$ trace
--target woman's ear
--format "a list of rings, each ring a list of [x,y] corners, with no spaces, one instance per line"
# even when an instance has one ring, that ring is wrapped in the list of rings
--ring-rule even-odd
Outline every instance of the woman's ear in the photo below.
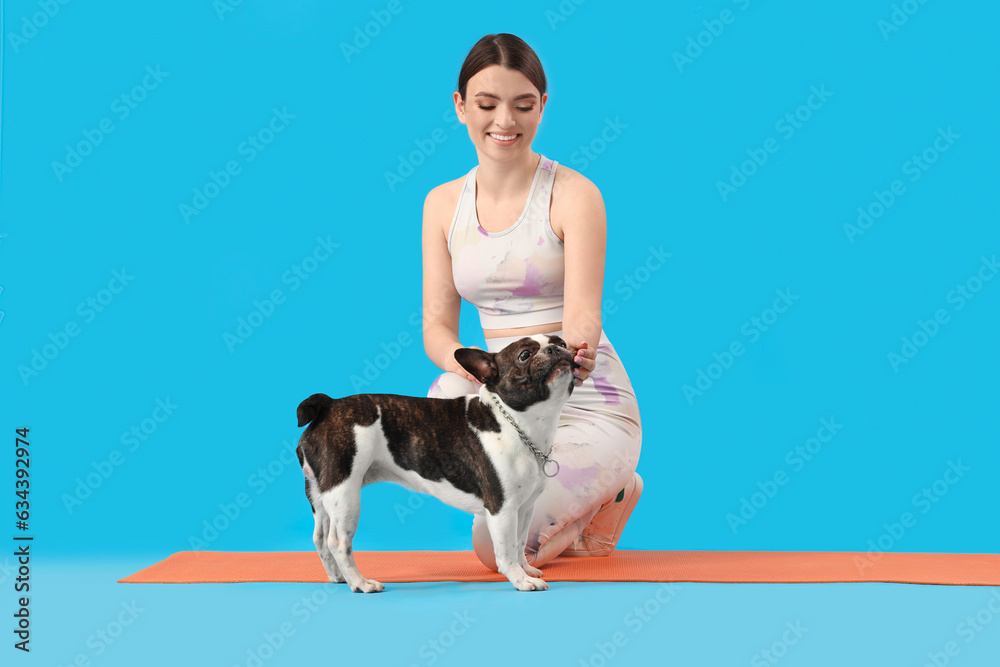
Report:
[[[454,91],[453,96],[453,100],[455,105],[456,115],[462,124],[466,124],[464,108],[464,102],[461,97],[460,91]]]

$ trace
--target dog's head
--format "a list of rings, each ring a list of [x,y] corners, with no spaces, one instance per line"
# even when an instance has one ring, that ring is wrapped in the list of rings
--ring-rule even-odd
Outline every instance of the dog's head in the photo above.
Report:
[[[574,353],[570,351],[562,338],[549,334],[535,334],[514,342],[498,352],[492,353],[473,348],[460,348],[455,351],[455,357],[459,364],[486,386],[488,390],[495,392],[508,405],[515,410],[524,411],[532,406],[553,399],[563,404],[573,392],[575,377],[571,371],[579,365],[574,362]]]

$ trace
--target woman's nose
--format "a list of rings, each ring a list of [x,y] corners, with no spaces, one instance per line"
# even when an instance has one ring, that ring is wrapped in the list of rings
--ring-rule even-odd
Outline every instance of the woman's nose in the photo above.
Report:
[[[496,119],[497,124],[499,127],[506,128],[513,126],[514,122],[513,115],[511,111],[505,107],[498,107],[498,111]]]

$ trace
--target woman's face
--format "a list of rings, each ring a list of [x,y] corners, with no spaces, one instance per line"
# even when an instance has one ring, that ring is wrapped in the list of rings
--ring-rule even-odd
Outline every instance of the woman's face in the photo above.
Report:
[[[500,161],[514,160],[531,152],[531,145],[542,117],[542,113],[548,94],[540,97],[538,89],[521,72],[498,65],[491,65],[478,72],[469,81],[466,88],[466,99],[464,104],[457,90],[454,95],[458,119],[467,125],[470,137],[477,150],[481,162],[485,156]]]

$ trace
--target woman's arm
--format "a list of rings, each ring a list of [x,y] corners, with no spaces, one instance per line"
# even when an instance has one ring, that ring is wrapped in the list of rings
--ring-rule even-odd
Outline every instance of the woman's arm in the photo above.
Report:
[[[446,223],[451,217],[444,194],[445,184],[432,189],[425,199],[423,214],[422,249],[423,265],[423,335],[425,352],[430,360],[443,370],[454,372],[465,378],[475,381],[474,377],[458,364],[454,357],[454,351],[463,346],[458,338],[461,298],[454,285],[450,253],[447,248]]]
[[[606,246],[606,214],[603,198],[598,188],[587,178],[575,171],[560,165],[565,186],[553,190],[558,193],[553,202],[551,214],[556,220],[563,234],[565,259],[563,337],[571,350],[578,351],[586,342],[578,378],[586,379],[595,365],[596,350],[602,330],[601,308]]]

